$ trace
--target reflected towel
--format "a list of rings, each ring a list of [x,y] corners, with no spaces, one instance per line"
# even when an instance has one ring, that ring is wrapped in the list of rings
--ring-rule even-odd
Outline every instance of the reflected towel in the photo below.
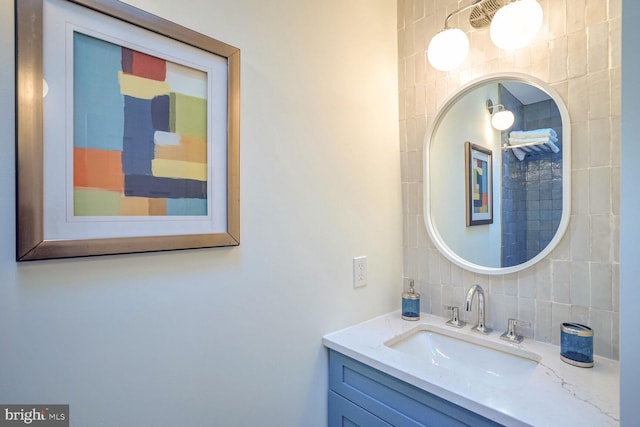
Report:
[[[542,128],[544,129],[539,129],[527,131],[514,131],[510,132],[510,137],[517,138],[531,138],[552,137],[557,138],[557,134],[554,129],[550,128]]]
[[[557,137],[536,137],[526,138],[510,137],[509,140],[512,145],[518,144],[531,143],[538,143],[543,144],[549,141],[555,143],[559,142]]]
[[[551,138],[533,138],[529,139],[515,138],[509,138],[509,144],[515,146],[523,144],[528,144],[521,148],[528,148],[532,149],[536,151],[541,151],[540,145],[544,145],[548,146],[550,150],[554,153],[558,153],[560,151],[557,145],[554,143],[558,141],[556,138],[549,137]]]
[[[549,141],[544,144],[548,146],[551,148],[551,149],[553,153],[557,153],[561,150],[554,144],[554,141],[550,141],[552,140]]]

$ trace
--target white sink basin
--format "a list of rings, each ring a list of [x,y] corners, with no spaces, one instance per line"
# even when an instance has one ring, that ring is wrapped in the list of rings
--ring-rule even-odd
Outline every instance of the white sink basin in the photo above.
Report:
[[[476,337],[452,330],[429,325],[420,325],[406,333],[385,342],[386,346],[395,350],[425,361],[435,366],[454,371],[471,381],[482,380],[497,386],[512,386],[518,383],[523,376],[527,376],[534,370],[541,359],[539,355],[519,348],[513,344],[495,342],[483,336]]]

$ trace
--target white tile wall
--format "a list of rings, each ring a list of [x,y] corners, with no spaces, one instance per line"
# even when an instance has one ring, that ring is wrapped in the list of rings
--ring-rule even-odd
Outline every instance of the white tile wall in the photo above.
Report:
[[[504,329],[508,316],[531,322],[532,328],[522,328],[526,337],[559,344],[559,324],[566,321],[579,321],[595,328],[595,353],[618,359],[619,327],[619,284],[620,130],[621,0],[539,0],[545,14],[543,28],[531,46],[515,53],[500,51],[491,42],[487,30],[473,30],[466,21],[468,14],[462,13],[455,22],[469,35],[471,46],[470,56],[460,69],[445,73],[433,70],[425,59],[426,48],[431,37],[442,29],[446,15],[470,2],[451,0],[398,0],[400,139],[404,212],[404,275],[414,277],[423,295],[424,310],[444,316],[443,303],[461,305],[466,291],[472,283],[480,283],[488,295],[488,324],[496,330]],[[422,207],[423,193],[423,143],[425,134],[442,102],[469,81],[493,72],[524,72],[547,82],[562,96],[568,107],[572,123],[572,209],[569,229],[559,245],[547,259],[524,271],[506,276],[485,276],[464,271],[444,258],[436,249],[425,230]],[[475,321],[475,313],[471,313],[470,320]]]

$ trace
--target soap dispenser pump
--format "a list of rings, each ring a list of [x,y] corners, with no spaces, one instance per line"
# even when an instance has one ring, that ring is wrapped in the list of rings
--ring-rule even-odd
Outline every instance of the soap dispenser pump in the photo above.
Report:
[[[408,291],[402,293],[402,319],[407,320],[414,321],[420,319],[420,294],[414,290],[414,280],[409,278],[409,287]]]

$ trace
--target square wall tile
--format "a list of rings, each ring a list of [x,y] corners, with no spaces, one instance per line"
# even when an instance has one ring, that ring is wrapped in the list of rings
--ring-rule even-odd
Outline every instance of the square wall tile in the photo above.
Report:
[[[591,293],[590,272],[590,267],[588,262],[573,262],[571,265],[571,304],[590,308],[591,304],[590,291]]]
[[[590,217],[587,215],[571,215],[569,227],[571,238],[571,259],[574,261],[588,261],[590,257]]]
[[[536,340],[544,342],[552,342],[552,303],[549,301],[536,300],[535,305],[536,312],[535,321],[535,326],[534,335]]]
[[[611,127],[609,115],[607,114],[604,118],[589,120],[589,137],[590,165],[591,167],[604,166],[609,166],[611,162],[610,159],[611,147],[610,143]]]
[[[554,261],[552,264],[552,278],[553,282],[552,293],[552,302],[569,304],[571,300],[570,296],[571,284],[571,265],[569,262],[561,261]]]
[[[568,55],[568,40],[567,36],[562,36],[554,39],[549,42],[550,61],[549,62],[550,66],[548,79],[550,83],[566,80],[568,71],[567,63]]]
[[[613,291],[612,280],[612,267],[610,263],[591,263],[591,307],[597,309],[609,311],[613,311],[613,299],[612,295]]]
[[[611,214],[611,167],[598,167],[589,170],[589,185],[590,189],[589,193],[590,209],[591,214]]]
[[[567,65],[567,73],[569,78],[573,78],[583,76],[587,73],[587,38],[586,33],[582,31],[568,34]]]
[[[611,241],[612,217],[609,215],[592,215],[591,220],[591,261],[604,262],[611,262],[612,258],[611,245]]]
[[[608,7],[607,1],[599,0],[586,0],[586,11],[585,22],[587,27],[603,22],[605,22],[608,18]]]
[[[586,0],[566,0],[570,2],[567,6],[567,33],[571,34],[577,31],[585,30],[585,18]]]
[[[613,327],[613,312],[594,309],[590,309],[590,321],[589,325],[594,331],[594,354],[609,358],[613,357],[612,335]]]
[[[611,77],[609,68],[604,70],[589,74],[587,77],[589,88],[589,119],[608,119],[611,115],[611,95],[610,87],[611,83],[610,78]]]

